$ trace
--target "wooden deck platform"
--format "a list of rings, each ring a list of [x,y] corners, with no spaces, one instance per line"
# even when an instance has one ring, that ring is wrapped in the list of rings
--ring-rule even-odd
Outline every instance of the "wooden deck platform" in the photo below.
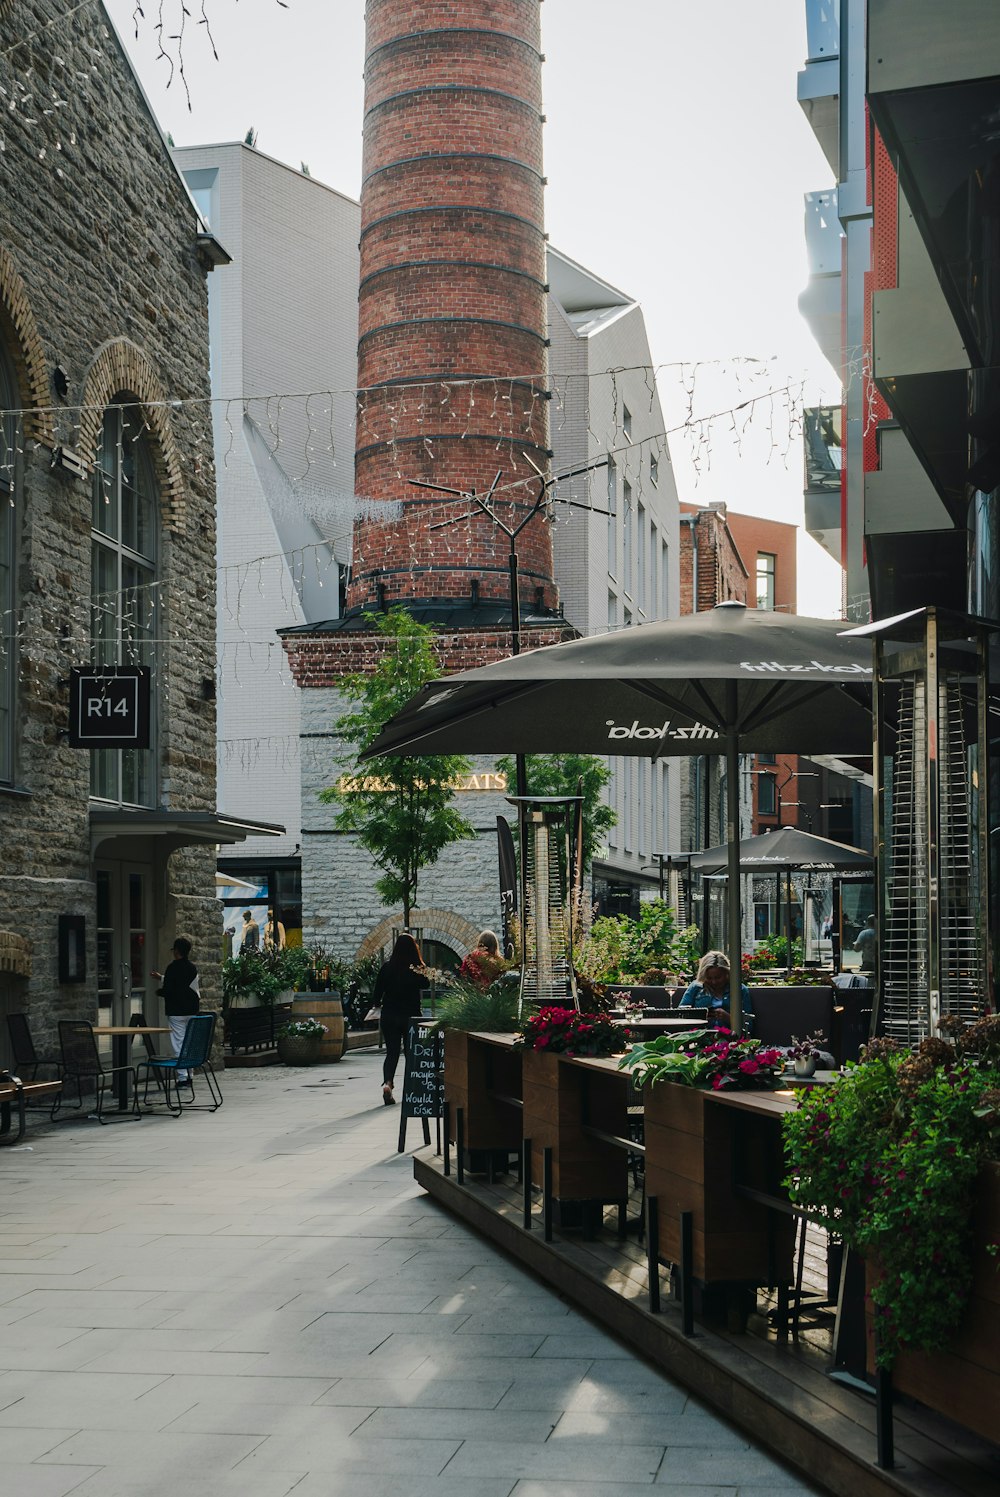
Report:
[[[877,1468],[874,1397],[829,1378],[830,1332],[822,1326],[803,1329],[797,1338],[780,1339],[768,1322],[769,1303],[763,1292],[745,1334],[697,1325],[692,1338],[683,1335],[680,1308],[664,1290],[661,1314],[649,1313],[646,1251],[633,1235],[619,1240],[610,1215],[607,1230],[592,1240],[556,1235],[551,1243],[544,1242],[539,1203],[531,1232],[523,1230],[521,1189],[510,1176],[493,1183],[467,1173],[461,1187],[454,1172],[445,1176],[441,1158],[423,1154],[414,1159],[415,1180],[445,1207],[484,1235],[704,1401],[835,1497],[885,1497],[886,1492],[911,1497],[996,1497],[1000,1490],[1000,1450],[923,1408],[898,1398],[895,1417],[896,1465],[891,1471]],[[819,1233],[806,1242],[804,1289],[825,1283],[825,1252]]]

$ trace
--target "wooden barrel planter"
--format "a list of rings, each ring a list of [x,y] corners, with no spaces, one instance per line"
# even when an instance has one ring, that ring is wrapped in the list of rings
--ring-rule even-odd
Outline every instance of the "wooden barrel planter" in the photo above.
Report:
[[[345,1052],[346,1044],[345,1024],[341,996],[327,993],[322,995],[313,994],[294,998],[292,1006],[292,1018],[297,1021],[311,1016],[326,1027],[327,1032],[319,1042],[318,1063],[340,1062]]]

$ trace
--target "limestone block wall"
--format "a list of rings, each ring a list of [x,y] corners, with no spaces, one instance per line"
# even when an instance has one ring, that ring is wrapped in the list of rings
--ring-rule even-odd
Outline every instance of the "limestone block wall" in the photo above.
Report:
[[[401,912],[382,905],[374,888],[378,871],[354,834],[338,833],[334,827],[338,806],[319,802],[319,792],[334,783],[350,762],[336,725],[349,705],[334,685],[302,692],[302,898],[304,943],[319,942],[346,960],[364,954],[389,936],[386,920],[401,924]],[[459,842],[444,851],[437,864],[421,872],[414,925],[463,956],[483,927],[498,929],[500,918],[496,815],[513,813],[503,791],[471,791],[457,795],[461,810],[477,830],[476,840]],[[484,759],[474,762],[481,782],[487,783],[495,761]]]
[[[5,1001],[29,1009],[42,1043],[52,1043],[58,1018],[94,1014],[96,912],[89,829],[89,752],[66,745],[69,669],[90,659],[91,477],[102,409],[114,396],[128,391],[143,405],[160,496],[154,674],[160,751],[159,801],[167,809],[214,811],[215,718],[214,485],[208,381],[206,276],[195,247],[199,222],[126,60],[99,7],[68,7],[59,0],[26,0],[0,9],[0,81],[7,100],[0,167],[0,337],[12,363],[25,416],[16,487],[16,591],[12,633],[17,677],[14,776],[0,788],[0,925],[34,941],[33,974],[8,982]],[[201,948],[204,992],[211,1002],[219,988],[211,957],[218,949],[212,850],[174,854],[157,899],[154,966],[167,954],[175,928],[183,928]],[[57,972],[57,915],[86,916],[88,982],[61,988]],[[86,469],[83,478],[52,467],[56,447],[71,450]],[[20,109],[31,91],[38,107]]]

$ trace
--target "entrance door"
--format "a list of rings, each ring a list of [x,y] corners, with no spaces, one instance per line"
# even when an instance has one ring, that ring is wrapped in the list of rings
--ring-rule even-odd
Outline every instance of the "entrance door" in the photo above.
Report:
[[[134,1014],[142,1012],[150,1022],[155,1022],[158,1005],[149,973],[153,958],[149,944],[152,870],[149,865],[120,862],[104,862],[97,865],[97,959],[99,1024],[128,1024]]]

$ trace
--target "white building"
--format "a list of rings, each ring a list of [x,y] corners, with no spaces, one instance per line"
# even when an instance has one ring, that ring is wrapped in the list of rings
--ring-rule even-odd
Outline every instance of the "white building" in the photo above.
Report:
[[[219,798],[230,813],[284,824],[286,837],[247,847],[220,866],[261,889],[279,905],[285,924],[353,956],[363,930],[374,928],[390,914],[371,897],[370,919],[358,906],[358,889],[373,882],[331,830],[336,808],[319,804],[315,792],[335,777],[325,769],[339,694],[323,689],[301,693],[286,668],[277,630],[337,618],[354,514],[353,472],[360,211],[358,203],[243,143],[178,149],[175,158],[206,220],[233,260],[213,277],[210,322],[219,516]],[[549,251],[551,436],[556,473],[587,466],[610,454],[609,466],[559,484],[554,535],[555,570],[566,618],[584,635],[678,614],[678,503],[640,306],[554,249]],[[622,898],[646,881],[655,854],[679,845],[677,766],[612,760],[615,777],[608,793],[620,819],[596,872]],[[426,874],[420,901],[476,925],[498,922],[495,844],[477,850],[463,843]],[[493,793],[466,798],[486,839],[504,798]]]

